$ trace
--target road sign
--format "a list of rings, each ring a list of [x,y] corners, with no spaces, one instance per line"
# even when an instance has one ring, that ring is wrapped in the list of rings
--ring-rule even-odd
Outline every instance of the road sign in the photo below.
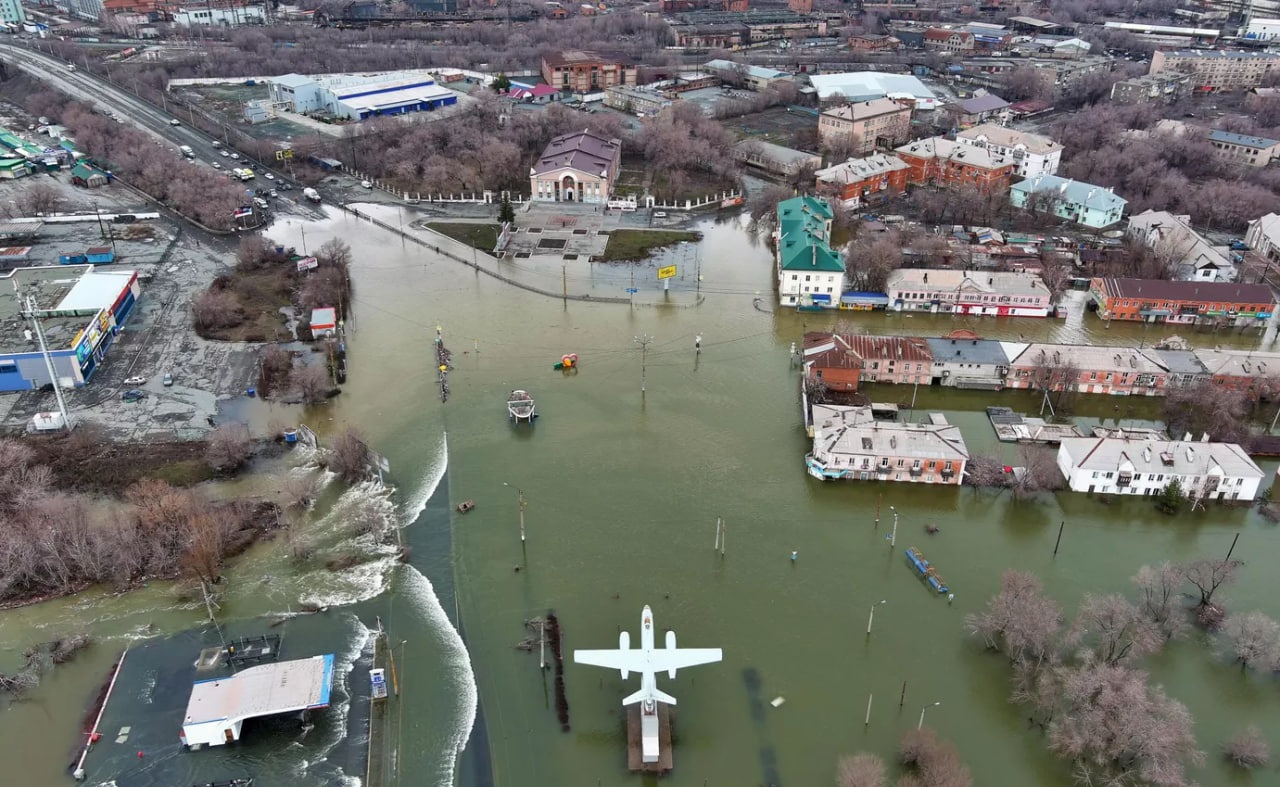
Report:
[[[293,156],[293,152],[290,148],[276,151],[275,156],[277,161],[282,161],[286,159],[291,159]]]
[[[677,266],[673,265],[658,268],[657,277],[659,280],[663,280],[673,278],[677,275]]]
[[[635,294],[639,292],[638,288],[626,288],[626,292],[627,292],[631,294]]]

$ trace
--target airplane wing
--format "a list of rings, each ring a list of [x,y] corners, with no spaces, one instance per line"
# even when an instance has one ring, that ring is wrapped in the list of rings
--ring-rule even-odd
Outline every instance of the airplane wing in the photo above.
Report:
[[[574,650],[573,655],[575,663],[591,665],[624,671],[639,671],[645,668],[645,664],[642,651],[634,650],[603,649],[601,650]]]
[[[656,672],[671,671],[702,664],[722,661],[722,648],[681,648],[677,649],[655,648],[651,653],[648,659],[648,668]]]

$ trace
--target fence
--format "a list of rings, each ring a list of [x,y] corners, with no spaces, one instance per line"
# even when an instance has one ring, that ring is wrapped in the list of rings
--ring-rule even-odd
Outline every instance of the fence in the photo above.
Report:
[[[742,192],[735,189],[717,195],[713,194],[690,200],[667,202],[659,202],[656,197],[650,196],[646,198],[646,204],[649,209],[661,209],[694,210],[706,207],[714,204],[717,208],[728,203],[735,205],[742,204],[743,196]]]
[[[440,242],[446,245],[460,243],[444,236],[439,236],[440,243],[432,244],[422,238],[361,212],[352,207],[343,204],[342,209],[355,216],[426,248],[431,248],[437,253],[468,266],[483,274],[524,290],[556,299],[631,305],[632,301],[628,298],[608,297],[598,297],[587,294],[569,294],[565,292],[555,292],[537,287],[484,268],[478,262],[467,259],[441,247]],[[497,260],[485,252],[487,258]],[[478,250],[472,249],[473,255],[478,254]]]

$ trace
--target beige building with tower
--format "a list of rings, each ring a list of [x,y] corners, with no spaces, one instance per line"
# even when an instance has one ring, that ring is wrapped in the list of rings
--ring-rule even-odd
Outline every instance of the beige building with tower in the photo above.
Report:
[[[621,155],[621,144],[619,139],[607,139],[586,130],[553,138],[530,173],[531,199],[542,201],[582,202],[590,204],[604,204],[610,199],[620,169]]]

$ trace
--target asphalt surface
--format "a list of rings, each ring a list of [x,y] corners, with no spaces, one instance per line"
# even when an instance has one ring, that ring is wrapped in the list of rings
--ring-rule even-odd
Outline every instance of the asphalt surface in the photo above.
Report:
[[[213,146],[216,138],[190,125],[175,104],[175,114],[171,114],[139,97],[120,86],[81,69],[71,70],[66,61],[32,49],[0,41],[0,56],[37,79],[87,105],[115,113],[125,122],[146,132],[174,150],[184,145],[191,147],[198,163],[218,162],[223,168],[253,165],[259,173],[270,172],[276,180],[271,181],[261,178],[244,184],[246,188],[277,189],[283,184],[289,184],[293,190],[281,192],[278,199],[290,202],[289,212],[309,214],[318,219],[324,216],[307,203],[301,194],[302,185],[259,161],[241,155],[241,162],[234,162],[219,155],[220,148]],[[216,245],[224,245],[226,241],[192,227],[191,231]],[[181,125],[170,124],[175,118]]]

